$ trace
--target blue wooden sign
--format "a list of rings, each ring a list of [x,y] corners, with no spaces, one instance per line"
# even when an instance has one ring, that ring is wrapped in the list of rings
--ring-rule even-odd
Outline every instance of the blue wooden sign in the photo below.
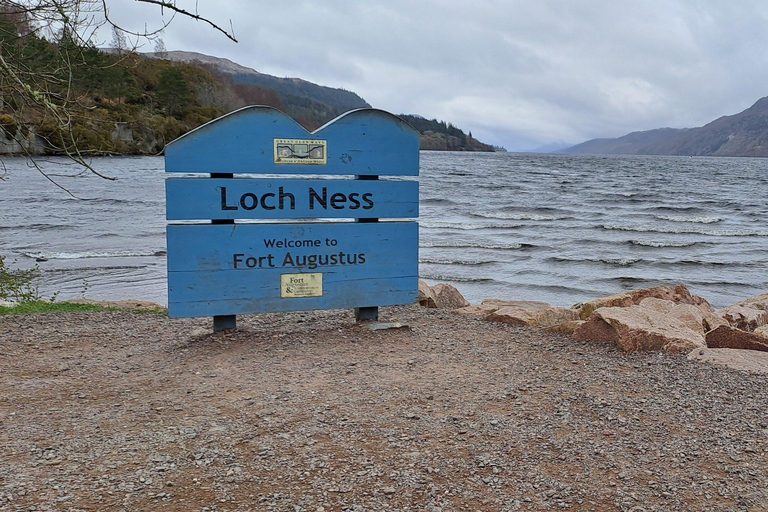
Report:
[[[384,111],[373,109],[354,110],[340,116],[312,133],[308,132],[291,118],[271,107],[255,106],[241,109],[210,122],[190,132],[166,146],[166,172],[199,173],[313,174],[374,176],[417,176],[419,169],[419,134],[404,121]]]
[[[327,179],[306,180],[294,179],[219,179],[171,178],[166,181],[166,211],[168,220],[243,219],[353,218],[358,217],[383,218],[418,218],[418,182],[412,181],[335,180]]]
[[[378,180],[379,176],[418,176],[418,132],[397,117],[376,109],[352,110],[310,134],[286,115],[270,107],[247,107],[208,123],[166,146],[166,172],[204,174],[197,177],[174,177],[166,180],[167,220],[186,222],[167,226],[168,295],[170,317],[213,316],[215,320],[241,314],[337,308],[373,310],[378,306],[414,303],[418,296],[418,223],[386,220],[418,218],[418,182],[400,179]],[[233,177],[237,174],[251,174],[259,177]]]

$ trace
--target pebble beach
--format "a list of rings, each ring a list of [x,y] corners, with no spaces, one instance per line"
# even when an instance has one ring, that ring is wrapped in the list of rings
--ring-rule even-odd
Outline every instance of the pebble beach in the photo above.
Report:
[[[238,330],[212,334],[209,319],[173,320],[158,314],[127,311],[0,317],[0,451],[0,510],[19,510],[384,511],[504,511],[573,510],[596,511],[767,511],[768,394],[763,375],[689,360],[683,354],[622,352],[613,345],[578,341],[536,329],[468,318],[443,310],[406,306],[381,309],[381,320],[405,326],[373,331],[355,323],[352,312],[339,310],[238,317]]]

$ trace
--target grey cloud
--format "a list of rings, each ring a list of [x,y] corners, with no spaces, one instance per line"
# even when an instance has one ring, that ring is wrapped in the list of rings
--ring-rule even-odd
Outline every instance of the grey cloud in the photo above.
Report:
[[[236,46],[203,25],[176,18],[164,36],[166,46],[224,57],[266,73],[303,78],[327,85],[353,90],[375,106],[398,113],[413,113],[445,119],[492,142],[518,150],[562,139],[574,144],[593,137],[619,136],[632,131],[666,126],[679,127],[700,125],[724,114],[739,112],[767,93],[768,4],[754,0],[730,3],[713,0],[639,0],[631,3],[608,0],[475,1],[377,0],[358,2],[345,0],[281,2],[233,0],[199,1],[199,11],[226,26],[230,17],[240,41]],[[148,16],[146,8],[136,18]]]

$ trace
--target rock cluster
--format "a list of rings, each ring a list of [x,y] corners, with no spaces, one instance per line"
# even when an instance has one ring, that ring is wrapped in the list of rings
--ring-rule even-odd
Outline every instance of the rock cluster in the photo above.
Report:
[[[508,301],[488,299],[477,305],[459,306],[466,302],[457,290],[449,285],[439,284],[431,287],[420,281],[420,304],[424,306],[454,308],[457,314],[480,318],[487,321],[500,322],[543,328],[551,332],[571,335],[575,340],[613,343],[626,352],[649,351],[681,352],[690,353],[695,350],[724,348],[768,351],[768,292],[716,311],[704,298],[692,294],[685,286],[645,288],[601,298],[570,308],[554,307],[546,303],[533,301]],[[444,302],[435,299],[435,289],[452,291],[442,293],[451,300]]]

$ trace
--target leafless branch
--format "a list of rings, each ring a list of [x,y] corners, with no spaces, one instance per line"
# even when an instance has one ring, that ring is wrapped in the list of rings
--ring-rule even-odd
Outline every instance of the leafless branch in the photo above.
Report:
[[[162,10],[167,9],[175,14],[177,13],[189,18],[206,23],[216,30],[220,32],[234,42],[238,42],[234,34],[234,30],[230,19],[230,31],[226,30],[206,17],[200,15],[196,12],[192,12],[184,9],[177,6],[174,1],[160,0],[135,0],[135,1],[159,6]],[[147,37],[155,35],[163,30],[173,20],[173,16],[170,21],[164,23],[163,27],[155,31],[139,33],[126,30],[120,27],[124,31],[131,34],[143,37]],[[108,10],[106,4],[107,0],[102,0],[105,15],[110,24],[117,26],[108,16]]]
[[[236,43],[231,20],[229,31],[199,14],[196,7],[190,10],[177,6],[175,0],[133,0],[137,2],[158,6],[163,13],[166,9],[171,13],[170,20],[163,20],[159,29],[132,30],[118,25],[110,16],[109,9],[110,0],[0,0],[0,13],[16,30],[5,30],[0,39],[0,110],[8,129],[8,138],[19,141],[20,150],[29,160],[32,166],[53,184],[75,197],[69,190],[62,186],[36,162],[42,157],[35,154],[35,137],[50,151],[67,157],[83,170],[105,179],[115,179],[97,171],[87,158],[99,153],[97,148],[83,145],[88,135],[83,136],[100,117],[89,115],[97,110],[93,98],[79,86],[82,71],[91,61],[88,53],[96,48],[97,31],[104,26],[111,27],[118,33],[136,37],[135,42],[155,39],[178,15],[204,22]],[[22,58],[25,44],[31,38],[56,48],[56,58],[33,66]],[[103,69],[109,69],[120,64],[121,58],[117,62],[105,60]],[[127,50],[125,59],[134,59],[135,45],[133,50]],[[7,174],[0,164],[0,180],[7,179]]]

